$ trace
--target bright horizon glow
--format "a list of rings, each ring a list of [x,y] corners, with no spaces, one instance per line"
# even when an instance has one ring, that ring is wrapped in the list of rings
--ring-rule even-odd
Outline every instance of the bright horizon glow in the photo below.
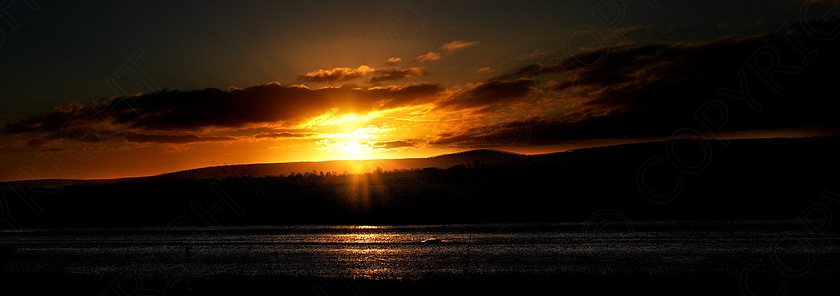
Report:
[[[797,75],[775,75],[772,80],[785,91],[770,89],[751,71],[746,78],[733,69],[759,49],[773,48],[792,67],[802,48],[825,53],[835,49],[835,41],[812,37],[819,28],[840,28],[840,17],[826,18],[835,6],[833,1],[786,1],[770,5],[756,0],[737,4],[678,1],[654,8],[644,1],[622,3],[620,18],[610,18],[618,7],[598,2],[532,2],[516,4],[482,3],[484,11],[476,15],[474,4],[460,1],[444,7],[432,2],[393,3],[295,2],[182,5],[177,8],[152,4],[127,9],[121,4],[88,6],[44,3],[38,11],[16,11],[21,30],[7,31],[2,54],[0,127],[0,181],[35,179],[106,179],[155,175],[204,167],[243,164],[422,158],[477,149],[494,149],[523,154],[537,154],[664,139],[686,128],[729,138],[792,137],[838,134],[835,102],[816,94],[832,92],[831,74],[837,63],[831,55],[819,55]],[[745,80],[756,103],[720,95],[715,90],[736,89]],[[141,22],[121,22],[112,15],[160,20],[155,27]],[[108,36],[114,42],[96,42],[72,36]],[[791,39],[802,41],[802,47],[789,47]]]
[[[194,148],[199,153],[195,155],[194,161],[187,162],[182,159],[167,158],[178,154],[164,154],[162,158],[158,159],[158,163],[169,163],[165,166],[137,171],[136,173],[117,173],[124,170],[125,165],[141,165],[143,160],[130,158],[131,151],[124,151],[125,155],[129,161],[115,164],[106,168],[111,168],[105,170],[75,171],[77,177],[65,179],[80,179],[97,180],[152,176],[162,174],[213,166],[280,163],[304,163],[313,162],[344,161],[354,162],[354,167],[347,172],[358,173],[375,170],[376,165],[364,164],[362,160],[383,160],[433,157],[448,154],[472,150],[473,149],[416,149],[403,151],[411,153],[371,153],[362,158],[355,159],[350,157],[351,154],[344,150],[344,145],[341,149],[331,152],[317,153],[323,157],[315,158],[311,154],[289,155],[283,155],[292,159],[278,159],[268,155],[263,159],[258,159],[254,161],[232,161],[228,162],[216,161],[205,161],[204,156],[212,159],[219,156],[206,156],[202,153],[209,147],[199,146]],[[567,151],[585,148],[667,140],[667,137],[651,137],[653,138],[576,141],[561,145],[505,147],[495,149],[528,155]],[[761,130],[724,133],[722,135],[701,135],[701,139],[717,139],[717,136],[722,136],[728,139],[748,139],[781,137],[786,138],[830,136],[838,135],[837,132],[824,130],[802,129],[780,129],[776,130]],[[44,164],[35,164],[29,163],[30,167],[18,170],[15,174],[16,178],[9,178],[2,181],[15,181],[45,179],[64,179],[62,175],[43,177],[32,165],[50,166],[63,161],[70,161],[65,158],[67,154],[60,152],[47,152],[39,160]],[[360,148],[365,146],[359,142]]]
[[[345,151],[347,157],[353,159],[359,159],[361,152],[362,154],[363,146],[357,141],[353,141],[345,144]]]

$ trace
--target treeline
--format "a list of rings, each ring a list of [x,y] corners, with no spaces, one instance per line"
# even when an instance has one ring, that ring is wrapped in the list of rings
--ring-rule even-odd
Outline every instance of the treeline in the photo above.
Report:
[[[111,184],[69,186],[61,188],[13,188],[6,184],[2,227],[27,228],[85,226],[193,226],[329,223],[471,223],[494,222],[585,221],[600,210],[609,209],[630,220],[764,219],[828,218],[840,203],[840,161],[837,137],[798,140],[704,141],[687,140],[598,148],[538,157],[530,163],[505,165],[470,163],[445,169],[430,168],[418,170],[382,171],[363,174],[345,174],[312,172],[296,173],[280,177],[250,178],[245,171],[220,179],[143,179]]]

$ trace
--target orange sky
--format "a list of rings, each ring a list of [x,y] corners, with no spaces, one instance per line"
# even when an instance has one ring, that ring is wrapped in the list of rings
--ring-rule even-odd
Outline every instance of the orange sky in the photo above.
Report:
[[[46,18],[33,18],[29,32],[24,24],[1,50],[20,53],[16,57],[31,62],[16,69],[28,81],[3,89],[8,97],[49,97],[31,105],[8,99],[8,107],[0,137],[0,180],[63,178],[81,179],[141,176],[214,165],[327,160],[424,157],[479,148],[490,148],[532,154],[595,146],[666,139],[677,133],[709,138],[784,137],[835,135],[840,123],[833,112],[839,104],[820,95],[830,91],[838,58],[820,53],[840,50],[839,42],[823,33],[840,26],[838,19],[811,18],[795,13],[776,13],[804,5],[815,16],[828,4],[791,2],[756,11],[764,2],[731,8],[750,12],[751,22],[741,22],[742,14],[676,19],[658,9],[672,9],[673,15],[694,16],[690,3],[656,8],[641,4],[628,4],[626,18],[605,18],[597,13],[612,10],[575,3],[563,8],[534,4],[525,14],[490,5],[485,12],[497,18],[468,13],[469,5],[451,7],[465,10],[452,16],[421,3],[380,6],[376,15],[351,22],[298,23],[301,33],[247,34],[281,19],[239,17],[222,30],[235,44],[219,44],[207,28],[184,25],[173,15],[162,28],[129,24],[119,28],[133,32],[156,31],[159,35],[132,49],[127,62],[109,69],[104,79],[75,82],[74,75],[84,75],[84,65],[71,66],[53,86],[33,82],[32,73],[52,74],[49,66],[38,64],[86,63],[95,68],[97,52],[57,59],[57,53],[39,52],[14,41],[24,37],[50,43],[35,32],[52,29]],[[67,41],[58,48],[76,48],[78,44]],[[544,13],[541,23],[524,22]],[[553,9],[569,18],[550,18]],[[116,95],[102,95],[101,89],[117,90]],[[355,12],[364,16],[367,10],[353,6]],[[103,52],[114,48],[91,44]],[[85,25],[82,32],[96,32],[95,28]],[[330,14],[317,8],[312,15]]]

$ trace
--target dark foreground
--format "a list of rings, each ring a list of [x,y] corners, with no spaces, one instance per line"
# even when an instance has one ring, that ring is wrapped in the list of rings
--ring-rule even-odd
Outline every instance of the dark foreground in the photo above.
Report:
[[[836,234],[811,231],[805,226],[822,225],[809,220],[759,221],[675,221],[641,222],[621,221],[617,212],[601,212],[586,223],[417,225],[383,226],[318,225],[163,229],[48,229],[0,233],[0,247],[15,248],[5,263],[0,263],[0,294],[99,295],[524,295],[563,294],[610,295],[621,294],[668,295],[835,295],[840,289],[840,239]]]
[[[374,280],[335,278],[328,279],[312,278],[264,277],[229,277],[198,280],[184,280],[168,289],[166,280],[141,279],[129,276],[117,279],[65,274],[6,274],[0,277],[0,290],[5,296],[8,291],[31,295],[51,294],[56,295],[564,295],[793,295],[836,295],[840,288],[840,282],[835,278],[825,278],[810,276],[795,278],[785,278],[778,275],[757,273],[734,277],[707,275],[681,276],[573,276],[541,277],[527,276],[481,277],[414,280]]]

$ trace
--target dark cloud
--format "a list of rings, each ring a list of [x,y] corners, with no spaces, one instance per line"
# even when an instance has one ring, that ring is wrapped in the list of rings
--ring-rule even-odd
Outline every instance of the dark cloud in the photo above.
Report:
[[[434,101],[429,99],[441,93],[445,90],[441,85],[426,83],[410,83],[400,86],[393,86],[372,88],[368,91],[375,92],[379,92],[390,95],[388,100],[377,101],[382,103],[378,108],[385,109],[391,109],[405,106],[420,105],[434,102],[437,98]]]
[[[46,139],[32,139],[28,141],[27,142],[24,147],[29,148],[39,148],[44,146],[50,142],[50,140]]]
[[[743,37],[726,37],[706,42],[688,43],[656,44],[638,47],[622,44],[597,49],[563,58],[548,66],[532,64],[495,78],[496,80],[540,77],[541,81],[554,75],[554,80],[541,87],[555,92],[554,100],[572,100],[578,108],[570,112],[549,117],[534,118],[524,121],[510,121],[437,136],[430,144],[452,146],[503,146],[511,143],[498,140],[527,135],[529,145],[543,145],[583,139],[606,138],[636,138],[669,135],[684,128],[705,132],[717,132],[789,128],[827,127],[840,131],[840,118],[834,112],[840,108],[840,102],[836,98],[836,73],[840,63],[840,57],[831,53],[840,52],[840,21],[804,20],[811,24],[794,23],[789,31]],[[836,33],[828,39],[826,31]]]
[[[69,104],[57,107],[51,112],[30,117],[17,122],[5,125],[2,133],[7,134],[49,132],[54,132],[63,129],[67,129],[67,126],[72,124],[76,126],[90,124],[94,124],[102,120],[102,116],[98,114],[97,110],[88,106],[76,104]]]
[[[52,152],[65,151],[64,147],[60,147],[59,143],[55,141],[48,139],[37,138],[28,140],[22,147],[8,146],[0,147],[0,151],[31,151],[48,152]]]
[[[338,115],[354,112],[359,113],[433,102],[444,89],[438,85],[426,83],[413,83],[397,86],[362,88],[348,86],[336,88],[311,89],[303,87],[286,86],[274,83],[265,85],[227,91],[212,88],[192,91],[165,91],[135,96],[106,99],[87,105],[69,105],[56,108],[52,112],[38,115],[8,124],[2,130],[2,134],[27,134],[31,137],[23,148],[30,149],[42,149],[46,146],[59,144],[65,140],[72,140],[85,145],[91,145],[123,140],[134,143],[186,144],[200,142],[234,141],[242,137],[218,136],[203,136],[199,134],[204,128],[228,128],[237,129],[269,123],[274,124],[280,122],[291,125],[299,123],[327,112],[334,112]],[[254,136],[260,138],[304,137],[308,134],[281,132],[262,132]]]
[[[438,103],[438,107],[452,109],[463,109],[481,107],[485,107],[500,102],[527,96],[531,91],[534,84],[533,80],[523,78],[512,81],[493,80],[473,85],[465,90],[454,95],[447,100]]]
[[[610,115],[590,118],[581,121],[571,122],[548,118],[533,118],[522,121],[509,121],[498,124],[469,129],[456,135],[440,135],[428,143],[440,146],[451,146],[476,148],[483,147],[496,147],[534,145],[548,145],[580,140],[614,138],[638,138],[667,135],[675,131],[672,125],[662,125],[655,121],[641,122],[636,118],[627,114],[612,114]]]
[[[225,136],[202,137],[194,135],[166,135],[144,134],[130,133],[125,135],[125,139],[130,142],[143,143],[179,144],[183,144],[201,142],[224,141],[233,141],[238,138]]]
[[[417,78],[425,76],[429,74],[429,71],[422,67],[409,67],[411,68],[399,69],[394,69],[376,70],[373,75],[369,80],[370,83],[379,83],[379,82],[396,80],[408,78]]]
[[[369,144],[370,147],[376,149],[393,149],[409,147],[416,147],[416,145],[413,141],[409,140],[399,140],[395,141],[386,141],[374,142]]]
[[[531,78],[542,75],[549,75],[555,73],[573,74],[584,72],[591,72],[598,75],[609,75],[611,70],[624,70],[629,67],[636,68],[639,58],[644,58],[657,53],[668,47],[668,45],[662,44],[656,44],[639,47],[631,47],[630,44],[623,43],[614,45],[607,46],[588,51],[583,52],[560,59],[550,65],[546,66],[538,64],[530,64],[520,68],[515,71],[495,77],[496,80],[508,80],[520,78]]]
[[[262,85],[229,92],[213,88],[191,91],[166,91],[130,97],[122,97],[100,101],[99,103],[71,110],[59,110],[7,124],[3,130],[4,134],[33,133],[49,133],[68,132],[67,125],[87,128],[79,132],[90,134],[91,126],[95,124],[121,125],[134,130],[195,130],[207,127],[239,128],[251,124],[284,122],[295,123],[334,110],[338,114],[357,112],[366,112],[430,101],[444,89],[438,85],[425,83],[412,83],[407,85],[370,88],[348,87],[313,89],[275,84]]]

